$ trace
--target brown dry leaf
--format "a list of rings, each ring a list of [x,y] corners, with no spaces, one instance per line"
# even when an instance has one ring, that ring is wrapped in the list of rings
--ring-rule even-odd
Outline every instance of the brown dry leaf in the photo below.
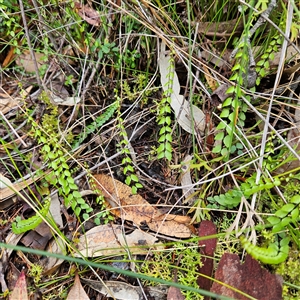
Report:
[[[29,300],[27,290],[26,277],[24,271],[22,270],[14,288],[9,298],[11,300]]]
[[[186,299],[181,292],[180,288],[174,287],[173,286],[169,288],[167,296],[167,300],[184,300]]]
[[[8,187],[1,189],[0,198],[0,209],[3,209],[14,203],[10,203],[9,198],[15,195],[20,191],[23,189],[24,189],[34,182],[38,180],[41,176],[35,176],[37,177],[27,179],[27,180],[17,183],[15,183]]]
[[[26,50],[20,55],[16,58],[16,64],[21,67],[23,67],[26,72],[31,73],[35,73],[35,70],[34,61],[33,61],[29,50]],[[37,53],[35,51],[34,55],[39,69],[44,65],[47,63],[43,59],[45,55],[41,53]]]
[[[214,266],[214,261],[213,257],[217,244],[217,238],[210,238],[212,239],[199,240],[199,246],[201,254],[201,266],[199,269],[199,273],[205,275],[205,277],[200,275],[197,280],[197,282],[200,288],[209,291],[213,281],[209,278],[213,275],[212,274]],[[208,220],[203,220],[200,224],[198,232],[199,237],[203,237],[217,234],[216,227],[213,222]],[[204,299],[207,300],[210,298],[205,295]]]
[[[282,300],[282,280],[281,276],[273,274],[261,267],[259,263],[249,255],[246,256],[245,264],[241,264],[239,257],[237,254],[224,253],[220,261],[215,275],[215,279],[222,283],[214,282],[210,291],[217,294],[230,297],[234,299],[245,300],[250,298],[239,293],[239,291],[246,293],[256,299],[265,300]],[[236,289],[229,288],[228,286],[235,288]]]
[[[131,233],[124,236],[123,233],[122,226],[118,225],[103,225],[97,226],[88,231],[80,237],[78,245],[78,250],[80,253],[73,254],[78,257],[84,256],[85,257],[114,256],[126,254],[126,249],[128,245],[132,254],[146,254],[149,252],[149,248],[162,249],[162,246],[156,246],[155,243],[157,239],[151,235],[142,231],[138,229],[135,230]]]
[[[176,221],[178,216],[170,214],[166,215],[162,213],[157,209],[149,204],[144,198],[139,195],[132,194],[131,188],[123,183],[104,174],[98,174],[94,176],[98,188],[102,191],[105,198],[111,208],[112,213],[116,216],[133,222],[138,225],[147,224],[151,230],[170,236],[174,236],[184,238],[191,236],[191,229],[186,225],[190,223],[180,223]],[[185,217],[185,220],[190,220],[190,218]]]
[[[4,61],[3,61],[2,65],[3,67],[7,67],[12,61],[15,55],[14,50],[15,52],[15,47],[13,47],[11,46],[8,53],[7,54]]]
[[[74,284],[70,290],[68,296],[67,295],[67,300],[73,300],[77,299],[84,300],[89,300],[90,298],[88,297],[81,284],[78,274],[76,274],[75,277]]]
[[[20,99],[9,97],[8,98],[5,94],[1,94],[0,97],[0,111],[4,114],[5,114],[11,110],[12,108],[17,107]]]
[[[230,36],[234,34],[237,35],[241,33],[243,29],[244,25],[243,20],[242,18],[236,18],[231,20],[220,22],[197,22],[199,25],[198,29],[198,33],[202,33],[206,35],[207,36],[221,37]]]
[[[100,16],[98,12],[92,8],[91,8],[87,5],[82,6],[80,3],[76,2],[75,3],[75,7],[77,12],[80,17],[88,23],[94,26],[98,26],[97,27],[101,25]]]

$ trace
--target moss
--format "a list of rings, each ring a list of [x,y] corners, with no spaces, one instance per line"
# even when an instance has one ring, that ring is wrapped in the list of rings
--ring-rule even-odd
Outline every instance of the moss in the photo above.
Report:
[[[192,287],[199,288],[196,281],[199,275],[198,270],[200,264],[200,260],[201,256],[199,252],[198,246],[198,242],[196,241],[193,243],[189,243],[188,245],[183,243],[176,243],[170,248],[160,252],[154,252],[152,259],[146,260],[140,268],[140,270],[143,274],[148,275],[152,277],[159,278],[169,281],[174,281],[177,273],[177,277],[178,283],[188,286]],[[186,299],[204,299],[201,295],[188,291],[181,291]],[[151,282],[147,282],[147,284],[151,285]]]

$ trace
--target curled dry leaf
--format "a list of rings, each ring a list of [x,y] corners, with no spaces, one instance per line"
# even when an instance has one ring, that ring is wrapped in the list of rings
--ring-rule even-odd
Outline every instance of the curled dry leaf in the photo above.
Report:
[[[147,224],[151,230],[170,236],[174,236],[184,238],[190,237],[191,233],[189,226],[191,219],[187,217],[178,216],[170,214],[162,214],[159,210],[148,203],[144,198],[139,195],[132,194],[131,188],[123,183],[104,174],[94,175],[95,181],[99,190],[101,190],[108,204],[112,208],[111,212],[116,216],[133,222],[137,225]]]
[[[125,248],[129,247],[132,254],[147,254],[150,248],[161,249],[163,248],[160,246],[156,246],[155,243],[157,239],[151,235],[138,229],[134,230],[132,233],[125,235],[120,225],[101,225],[93,228],[80,237],[78,245],[78,251],[81,253],[76,253],[73,255],[80,258],[82,254],[85,257],[114,256],[122,255],[127,253]]]
[[[75,2],[75,7],[77,12],[80,17],[88,23],[94,26],[98,26],[97,27],[101,25],[100,16],[98,12],[92,8],[87,5],[84,5],[84,6],[77,2]]]

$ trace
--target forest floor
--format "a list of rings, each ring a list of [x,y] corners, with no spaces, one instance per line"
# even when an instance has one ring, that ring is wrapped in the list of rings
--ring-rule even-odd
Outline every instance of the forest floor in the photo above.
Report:
[[[300,237],[299,228],[300,180],[299,47],[300,10],[293,1],[257,1],[254,7],[241,1],[208,2],[194,1],[80,1],[4,1],[0,5],[0,202],[1,256],[0,267],[1,299],[179,299],[300,299]]]

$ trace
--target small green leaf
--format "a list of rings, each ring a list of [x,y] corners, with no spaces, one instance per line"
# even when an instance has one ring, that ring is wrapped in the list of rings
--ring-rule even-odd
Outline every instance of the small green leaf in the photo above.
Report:
[[[224,137],[223,141],[224,145],[228,148],[230,148],[232,144],[232,141],[231,136],[228,135]]]
[[[217,145],[212,149],[212,153],[216,153],[214,154],[219,153],[220,153],[222,148],[222,145],[220,144],[218,145]]]
[[[133,195],[137,194],[137,187],[136,186],[132,186],[131,188],[132,192],[132,194],[135,194]]]
[[[215,141],[216,139],[218,141],[223,139],[224,137],[224,131],[219,132],[215,137]]]
[[[138,177],[136,176],[138,175],[132,174],[131,173],[131,177],[132,181],[137,182],[139,181]]]
[[[235,86],[231,86],[227,89],[226,94],[231,94],[235,92],[236,91],[236,87]],[[223,105],[224,107],[224,104]]]
[[[231,105],[232,101],[232,97],[229,97],[223,102],[222,107],[225,107]]]
[[[172,157],[172,153],[166,151],[165,154],[166,159],[169,161],[171,161]]]
[[[225,128],[226,128],[227,124],[227,123],[223,121],[224,122],[221,122],[217,125],[216,130],[221,130]]]
[[[228,79],[231,81],[236,81],[237,77],[238,79],[238,75],[239,74],[235,73]]]
[[[220,115],[220,118],[227,118],[228,117],[230,112],[229,108],[225,108],[223,109],[222,110],[222,111]]]
[[[272,225],[274,225],[278,224],[281,220],[281,219],[277,217],[272,216],[267,218],[268,222]]]

